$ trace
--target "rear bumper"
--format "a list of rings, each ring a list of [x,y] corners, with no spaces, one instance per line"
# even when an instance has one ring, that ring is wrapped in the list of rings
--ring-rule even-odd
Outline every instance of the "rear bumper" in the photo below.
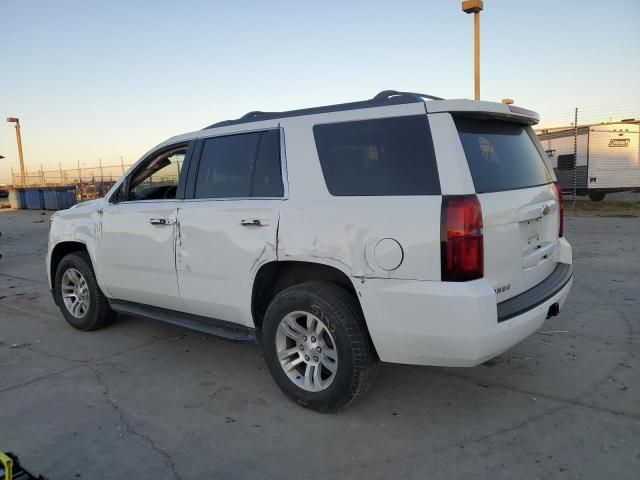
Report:
[[[510,304],[525,308],[510,311],[510,316],[499,321],[499,311],[505,311],[504,302],[497,304],[494,290],[486,279],[460,283],[417,281],[369,280],[355,287],[359,290],[368,328],[381,361],[407,364],[470,367],[477,365],[502,353],[520,342],[540,328],[546,319],[550,307],[557,303],[561,308],[574,281],[570,265],[558,264],[564,276],[550,276],[538,286],[523,294],[530,302],[526,305],[522,298]],[[550,286],[553,281],[554,288],[536,289],[544,284]]]
[[[539,305],[545,302],[559,292],[573,277],[573,269],[571,264],[565,264],[559,263],[554,270],[544,281],[527,291],[521,294],[497,304],[498,322],[502,322],[518,316],[527,312]]]

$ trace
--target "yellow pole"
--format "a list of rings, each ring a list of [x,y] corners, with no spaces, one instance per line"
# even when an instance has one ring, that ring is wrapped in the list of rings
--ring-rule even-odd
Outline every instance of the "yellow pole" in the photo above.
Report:
[[[476,11],[474,14],[474,28],[475,38],[474,45],[475,43],[474,54],[474,64],[475,86],[475,99],[476,101],[480,100],[480,12]]]
[[[462,3],[462,12],[469,14],[474,13],[474,97],[476,101],[480,100],[480,12],[484,9],[483,0],[464,0]]]
[[[21,174],[21,182],[23,187],[27,186],[26,176],[23,155],[20,126],[19,120],[16,119],[15,125],[19,157]]]

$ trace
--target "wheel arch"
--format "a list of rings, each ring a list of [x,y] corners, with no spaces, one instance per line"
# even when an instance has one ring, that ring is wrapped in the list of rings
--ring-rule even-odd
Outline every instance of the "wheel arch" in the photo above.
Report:
[[[272,299],[280,292],[288,287],[309,281],[326,281],[334,283],[342,287],[355,297],[362,312],[358,293],[348,275],[336,267],[320,263],[304,261],[290,261],[275,261],[264,263],[256,273],[252,286],[251,301],[251,312],[256,329],[260,329],[268,306]]]
[[[55,245],[51,252],[50,261],[50,272],[49,270],[50,278],[50,283],[53,289],[55,287],[55,277],[58,266],[63,258],[70,253],[82,251],[87,252],[93,264],[93,260],[85,243],[77,241],[62,241]]]

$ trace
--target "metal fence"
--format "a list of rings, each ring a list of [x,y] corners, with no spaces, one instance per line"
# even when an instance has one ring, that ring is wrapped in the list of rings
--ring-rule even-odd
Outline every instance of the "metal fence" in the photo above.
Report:
[[[71,186],[76,188],[77,196],[80,201],[104,196],[118,179],[123,175],[130,165],[122,163],[115,165],[104,165],[100,163],[96,166],[89,167],[78,164],[78,168],[65,169],[61,167],[56,170],[46,170],[41,166],[40,170],[34,171],[27,171],[25,177],[25,186],[32,187]],[[23,186],[21,175],[11,169],[12,184],[17,187]]]

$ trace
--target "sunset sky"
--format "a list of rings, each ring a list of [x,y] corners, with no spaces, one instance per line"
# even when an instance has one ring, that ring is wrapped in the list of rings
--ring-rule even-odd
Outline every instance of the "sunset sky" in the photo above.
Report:
[[[171,135],[198,129],[219,120],[237,117],[251,110],[281,110],[364,99],[384,89],[417,91],[449,98],[473,96],[473,19],[461,12],[458,0],[377,2],[321,1],[179,1],[0,1],[0,156],[0,183],[8,181],[9,167],[19,170],[14,128],[3,120],[8,116],[20,117],[27,169],[74,167],[78,161],[87,166],[103,163],[133,162],[148,149]],[[640,1],[538,1],[486,0],[482,20],[482,99],[495,100],[508,97],[557,121],[568,120],[572,108],[578,106],[608,115],[618,108],[623,117],[640,108],[640,44],[639,39]]]

